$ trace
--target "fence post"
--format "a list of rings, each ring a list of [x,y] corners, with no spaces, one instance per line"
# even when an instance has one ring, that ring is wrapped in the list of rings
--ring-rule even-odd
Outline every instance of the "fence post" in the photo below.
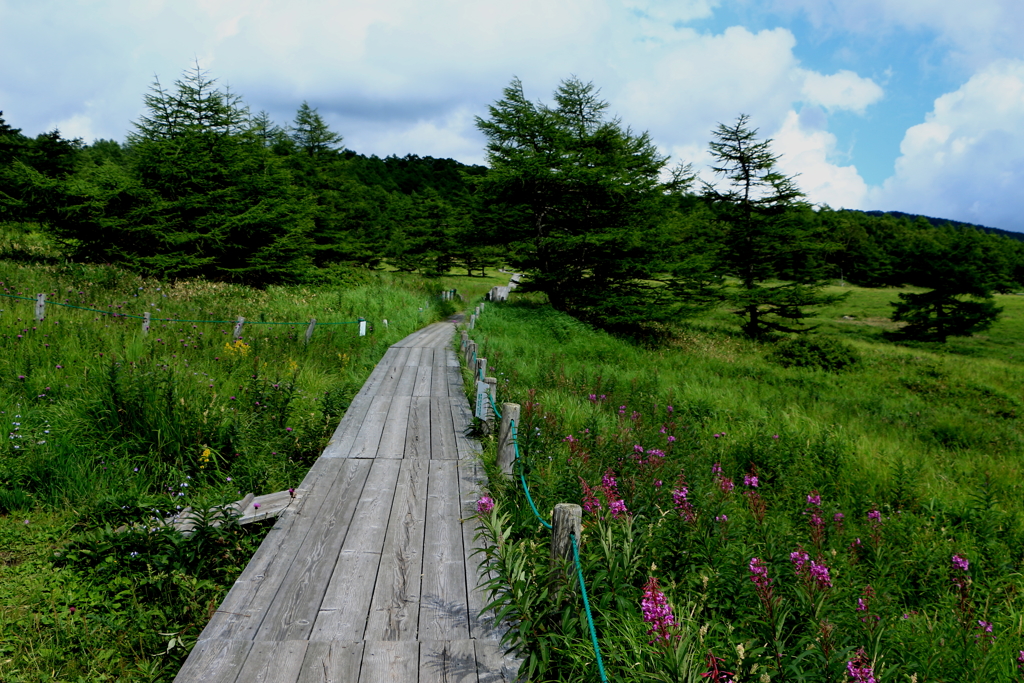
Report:
[[[485,381],[487,365],[487,359],[477,357],[474,369],[474,378],[478,381]]]
[[[144,335],[148,335],[150,329],[151,317],[151,313],[148,311],[144,312],[142,327],[142,331]]]
[[[469,329],[472,329],[471,330],[475,328],[475,322],[477,317],[475,313],[470,316]]]
[[[495,426],[495,414],[491,406],[492,402],[496,404],[496,395],[497,377],[485,377],[484,380],[487,385],[487,391],[490,397],[485,411],[487,415],[486,421],[488,433],[493,433]]]
[[[311,318],[311,320],[305,334],[305,342],[307,345],[309,344],[315,328],[316,322],[316,318]]]
[[[473,369],[475,372],[475,361],[477,346],[475,341],[470,340],[467,346],[466,353],[466,365]]]
[[[515,459],[515,445],[512,438],[511,424],[514,420],[518,430],[520,410],[520,405],[513,403],[502,403],[502,416],[499,430],[498,443],[498,463],[502,471],[507,477],[511,478],[513,473],[513,466]]]
[[[555,505],[552,516],[551,562],[553,567],[562,560],[572,563],[574,557],[571,536],[580,538],[581,530],[582,507],[576,504],[560,503]]]
[[[237,340],[241,338],[242,330],[245,321],[245,317],[239,316],[234,327],[233,334],[233,338]]]
[[[358,319],[359,325],[359,336],[366,336],[366,321],[363,317]]]
[[[38,293],[37,296],[35,308],[35,321],[42,321],[45,316],[45,311],[46,293]]]

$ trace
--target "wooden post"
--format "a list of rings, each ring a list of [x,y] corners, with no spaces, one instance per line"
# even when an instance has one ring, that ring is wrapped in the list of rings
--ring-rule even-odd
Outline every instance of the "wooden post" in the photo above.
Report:
[[[144,312],[142,327],[142,331],[144,335],[148,335],[150,329],[151,317],[151,313],[148,311]]]
[[[35,308],[35,321],[42,321],[45,316],[45,311],[46,293],[38,293],[37,296]]]
[[[479,304],[479,309],[481,313],[484,311],[485,307],[485,301],[481,301],[480,306]]]
[[[487,415],[486,421],[488,433],[494,433],[496,415],[492,407],[492,404],[496,405],[496,395],[497,377],[485,377],[484,381],[487,383],[487,392],[489,396],[486,413]]]
[[[576,537],[577,543],[581,533],[582,507],[576,504],[560,503],[555,505],[552,516],[551,564],[554,565],[563,560],[573,563],[573,544],[571,535]]]
[[[467,347],[467,351],[466,362],[467,364],[474,372],[476,367],[475,362],[477,347],[476,342],[471,340]]]
[[[476,314],[474,314],[470,316],[469,329],[472,329],[471,330],[475,328]]]
[[[498,436],[498,463],[503,473],[511,479],[513,472],[513,466],[515,459],[515,446],[512,439],[511,423],[514,421],[518,430],[519,426],[520,405],[513,403],[503,403],[501,407],[502,415]]]
[[[233,338],[237,340],[241,337],[242,331],[243,326],[245,321],[245,317],[239,316],[234,327],[233,334]]]
[[[474,371],[474,379],[478,381],[485,381],[487,365],[487,359],[478,357],[475,364]]]
[[[366,320],[363,318],[359,318],[359,336],[366,336]]]
[[[305,336],[305,342],[307,345],[309,344],[315,328],[316,323],[316,319],[312,318],[306,331]]]

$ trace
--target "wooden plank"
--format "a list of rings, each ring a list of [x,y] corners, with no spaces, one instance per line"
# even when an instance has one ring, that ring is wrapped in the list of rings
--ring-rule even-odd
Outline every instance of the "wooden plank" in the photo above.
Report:
[[[414,332],[393,345],[392,348],[401,347],[407,347],[418,346],[420,339],[430,332],[430,326],[426,326]]]
[[[279,516],[287,509],[298,502],[298,491],[295,497],[288,491],[282,491],[255,497],[240,512],[241,516],[238,521],[239,524],[246,524]]]
[[[419,665],[419,643],[415,641],[388,642],[376,641],[369,641],[365,643],[359,679],[359,683],[413,683],[417,681]]]
[[[405,459],[414,458],[430,459],[430,397],[411,397],[404,455]]]
[[[376,454],[377,458],[400,458],[404,457],[410,409],[412,398],[408,395],[397,395],[392,398],[389,411],[383,429]]]
[[[434,397],[442,397],[447,398],[449,391],[449,384],[447,370],[446,366],[436,364],[432,366],[432,375],[431,380],[430,395]]]
[[[222,639],[207,639],[198,641],[174,680],[174,683],[234,683],[252,645],[251,641],[226,640]]]
[[[448,384],[448,392],[449,396],[465,395],[465,388],[461,367],[452,367],[450,366],[446,368],[446,376]]]
[[[368,462],[343,459],[328,459],[325,466],[319,469],[319,477],[310,482],[309,474],[302,484],[303,494],[297,505],[282,514],[249,562],[200,636],[201,639],[252,639],[262,623],[268,607],[281,585],[318,512],[339,479],[346,480],[361,468],[368,467]]]
[[[238,677],[238,681],[257,683],[295,683],[298,678],[308,642],[304,640],[293,640],[291,641],[267,641],[254,643]]]
[[[421,641],[419,666],[420,670],[419,683],[478,683],[476,654],[474,643],[470,640],[456,640],[454,641]]]
[[[483,614],[484,607],[489,603],[486,592],[480,585],[488,576],[479,568],[485,557],[479,551],[483,546],[483,541],[477,538],[479,523],[476,516],[476,505],[483,492],[486,482],[483,466],[478,458],[472,458],[458,461],[459,485],[459,494],[461,505],[461,530],[463,539],[464,559],[466,570],[468,615],[470,636],[475,639],[499,637],[501,633],[495,630],[495,616],[492,610]]]
[[[418,365],[411,366],[407,365],[404,369],[402,376],[395,390],[395,396],[410,396],[414,395],[414,389],[419,367]]]
[[[432,460],[429,465],[429,478],[423,552],[423,571],[420,607],[419,637],[423,640],[457,640],[469,638],[466,567],[461,525],[459,521],[461,516],[457,462]]]
[[[445,350],[446,360],[446,365],[449,367],[460,368],[461,366],[458,359],[458,356],[455,350],[449,347]]]
[[[518,681],[519,661],[512,655],[506,654],[501,646],[497,641],[485,640],[474,640],[477,660],[479,683],[513,683]]]
[[[371,405],[357,434],[349,453],[348,458],[371,458],[375,457],[379,446],[393,397],[389,395],[377,395],[372,400]]]
[[[317,615],[332,572],[337,562],[340,550],[372,463],[370,460],[347,460],[353,465],[344,476],[335,481],[327,500],[321,507],[302,543],[295,554],[295,558],[266,612],[263,622],[255,635],[255,640],[284,640],[307,639]]]
[[[421,365],[420,361],[422,352],[422,348],[417,346],[417,347],[410,348],[410,352],[406,360],[405,364],[407,367]]]
[[[433,354],[432,365],[436,368],[434,369],[447,367],[447,358],[446,353],[448,344],[445,341],[444,337],[441,337],[433,350]]]
[[[306,654],[297,683],[349,683],[358,681],[363,654],[364,642],[351,642],[331,641],[329,642],[310,642],[307,647]]]
[[[393,395],[396,387],[403,372],[408,358],[413,349],[409,348],[402,348],[396,356],[384,377],[377,388],[376,395],[381,396]]]
[[[377,575],[364,640],[413,640],[417,637],[423,541],[429,459],[406,459],[401,461],[401,469],[385,537],[380,566]]]
[[[422,365],[417,367],[417,373],[414,387],[412,395],[416,397],[425,397],[431,395],[431,387],[433,367],[429,365]]]
[[[360,640],[365,630],[370,603],[380,563],[382,549],[401,469],[401,460],[375,460],[363,489],[351,523],[351,530],[342,547],[338,562],[331,577],[310,636],[310,640]]]
[[[472,412],[467,398],[463,395],[448,397],[451,408],[456,444],[460,458],[472,458],[477,456],[482,450],[479,444],[476,440],[469,437],[472,423]]]
[[[395,370],[395,361],[406,359],[410,349],[397,349],[392,347],[373,371],[370,377],[354,398],[320,458],[348,457],[349,453],[372,402],[381,386]]]
[[[430,399],[430,410],[431,458],[437,460],[459,460],[459,453],[456,441],[451,404],[447,398],[434,397]]]

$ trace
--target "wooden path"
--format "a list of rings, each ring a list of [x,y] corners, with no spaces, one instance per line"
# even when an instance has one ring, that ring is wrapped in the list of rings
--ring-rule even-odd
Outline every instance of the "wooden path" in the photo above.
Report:
[[[353,401],[323,454],[308,472],[293,501],[280,517],[201,635],[199,641],[176,678],[176,683],[311,683],[428,682],[497,683],[514,679],[514,663],[502,654],[492,620],[479,617],[485,597],[479,590],[473,516],[483,476],[476,443],[465,437],[472,417],[458,361],[451,347],[453,324],[439,323],[420,330],[390,348]]]

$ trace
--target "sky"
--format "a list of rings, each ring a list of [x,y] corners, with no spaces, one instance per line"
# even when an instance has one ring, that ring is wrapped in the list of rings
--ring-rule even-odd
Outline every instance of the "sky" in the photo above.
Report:
[[[810,201],[836,208],[911,212],[1024,232],[1024,3],[1019,0],[653,0],[172,0],[0,0],[0,108],[7,123],[32,136],[58,128],[66,137],[124,139],[145,109],[143,99],[156,78],[167,87],[196,64],[241,96],[253,112],[266,110],[279,125],[288,124],[303,101],[316,108],[348,148],[364,154],[450,157],[466,163],[486,163],[482,137],[475,125],[514,77],[520,78],[530,100],[548,102],[560,82],[572,76],[595,83],[613,114],[634,131],[646,131],[673,163],[693,163],[707,181],[711,131],[744,113],[780,156],[779,169],[794,176]]]

